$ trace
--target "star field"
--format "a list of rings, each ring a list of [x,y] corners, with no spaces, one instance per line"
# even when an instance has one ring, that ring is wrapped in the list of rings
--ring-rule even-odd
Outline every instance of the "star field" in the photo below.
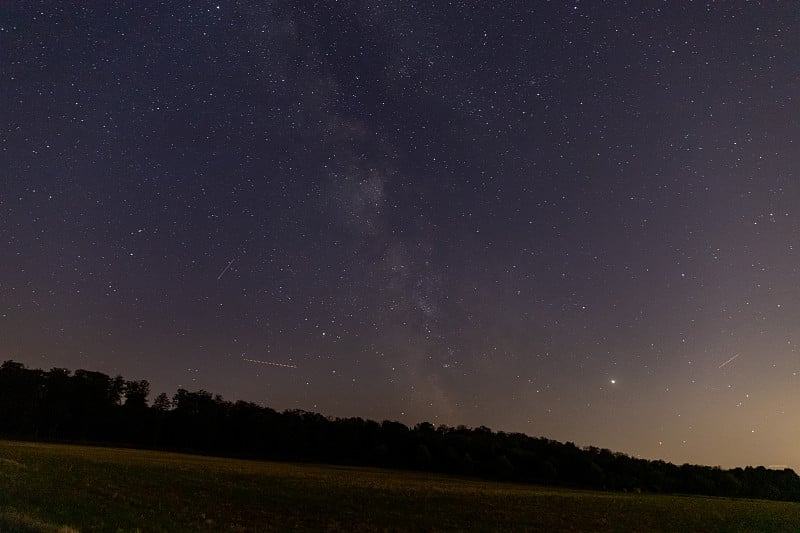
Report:
[[[776,3],[478,2],[235,2],[5,2],[0,10],[0,360],[13,359],[34,367],[86,368],[151,381],[154,392],[200,388],[282,409],[304,409],[330,415],[488,427],[609,448],[649,458],[727,466],[754,464],[800,466],[798,408],[800,379],[800,232],[799,124],[800,20],[793,5]]]

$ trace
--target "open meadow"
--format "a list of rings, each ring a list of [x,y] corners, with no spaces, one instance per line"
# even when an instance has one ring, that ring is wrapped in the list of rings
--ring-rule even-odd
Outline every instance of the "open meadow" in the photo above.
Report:
[[[594,492],[490,482],[419,473],[360,468],[251,461],[136,450],[0,441],[0,532],[24,531],[74,532],[231,531],[305,530],[310,531],[435,531],[440,530],[535,531],[800,531],[800,504],[777,502],[697,497]]]

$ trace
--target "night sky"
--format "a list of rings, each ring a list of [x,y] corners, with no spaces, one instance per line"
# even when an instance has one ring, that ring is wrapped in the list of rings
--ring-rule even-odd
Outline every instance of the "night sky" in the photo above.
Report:
[[[800,12],[793,2],[528,2],[300,1],[131,2],[4,1],[0,10],[0,360],[14,359],[34,368],[84,368],[151,381],[153,395],[185,386],[282,409],[303,409],[328,415],[490,427],[677,462],[730,466],[754,464],[800,466],[800,175]]]

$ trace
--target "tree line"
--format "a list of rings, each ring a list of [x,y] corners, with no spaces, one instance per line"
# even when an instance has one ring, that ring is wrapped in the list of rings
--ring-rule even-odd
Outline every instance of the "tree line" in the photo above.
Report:
[[[204,390],[191,392],[180,387],[171,398],[162,392],[150,404],[150,386],[146,380],[132,381],[92,371],[55,368],[49,371],[30,369],[15,361],[5,361],[0,367],[0,436],[6,438],[108,444],[244,458],[301,461],[423,470],[491,479],[606,490],[678,493],[800,501],[800,477],[792,469],[774,470],[760,466],[730,469],[641,459],[595,447],[580,448],[575,445],[518,433],[495,432],[483,426],[478,428],[437,426],[424,422],[412,427],[393,421],[378,422],[359,418],[329,418],[317,413],[298,410],[277,411],[248,401],[231,402]]]

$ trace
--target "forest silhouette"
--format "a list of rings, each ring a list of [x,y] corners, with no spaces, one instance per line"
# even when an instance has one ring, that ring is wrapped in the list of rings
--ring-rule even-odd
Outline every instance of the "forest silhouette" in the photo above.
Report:
[[[231,402],[204,390],[191,392],[180,387],[172,398],[163,393],[149,403],[150,385],[146,380],[130,381],[93,371],[55,368],[49,371],[29,369],[19,362],[5,361],[0,367],[0,437],[10,439],[112,445],[256,459],[354,465],[419,470],[500,480],[602,490],[665,493],[678,493],[800,501],[800,477],[792,469],[774,470],[762,466],[730,469],[686,464],[679,466],[664,461],[642,459],[594,447],[580,448],[570,442],[564,443],[517,433],[496,432],[484,426],[478,428],[437,426],[424,421],[411,428],[394,420],[379,422],[357,418],[329,418],[317,413],[298,410],[277,411],[248,401]]]

